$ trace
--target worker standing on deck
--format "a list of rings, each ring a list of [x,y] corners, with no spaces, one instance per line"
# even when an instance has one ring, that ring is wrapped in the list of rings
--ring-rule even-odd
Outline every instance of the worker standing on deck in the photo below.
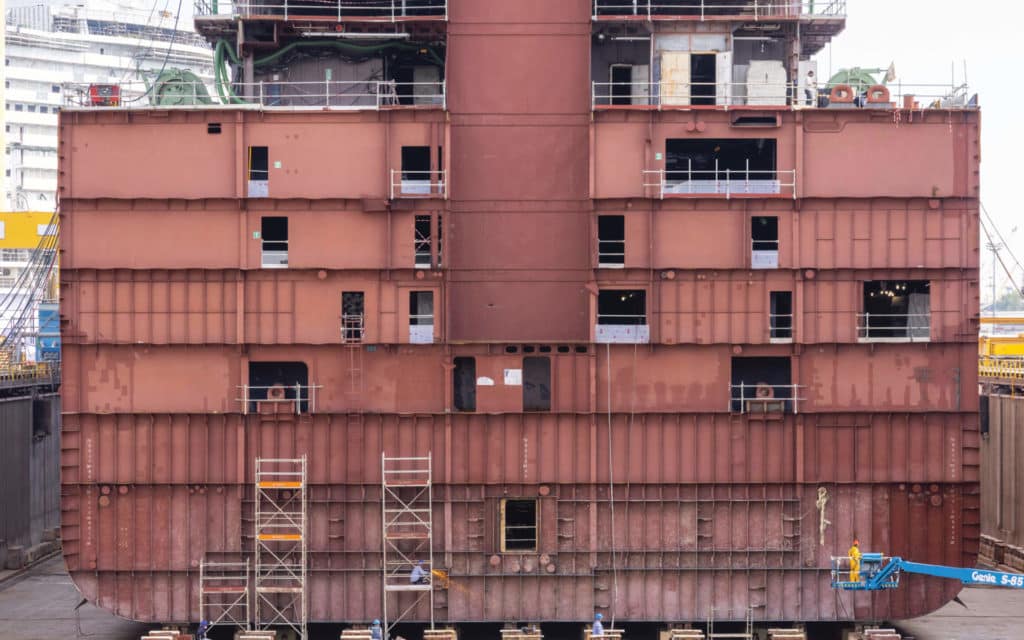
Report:
[[[603,615],[600,613],[596,613],[594,619],[593,625],[592,626],[591,637],[598,637],[604,635],[604,631],[602,623]]]
[[[383,634],[380,619],[374,619],[370,628],[371,640],[383,640]]]
[[[861,553],[859,549],[859,541],[855,539],[848,553],[850,561],[850,582],[859,582],[860,578],[859,573],[861,561]]]
[[[211,626],[207,620],[202,620],[200,623],[196,633],[197,640],[206,640],[208,632]]]
[[[423,568],[423,560],[419,560],[410,573],[410,584],[428,584],[428,581],[426,572]]]

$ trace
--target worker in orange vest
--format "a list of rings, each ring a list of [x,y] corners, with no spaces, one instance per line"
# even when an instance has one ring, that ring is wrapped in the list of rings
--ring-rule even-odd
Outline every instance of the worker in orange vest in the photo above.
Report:
[[[851,547],[848,552],[850,563],[850,582],[859,582],[860,578],[859,574],[861,561],[861,552],[859,548],[859,541],[855,539]]]

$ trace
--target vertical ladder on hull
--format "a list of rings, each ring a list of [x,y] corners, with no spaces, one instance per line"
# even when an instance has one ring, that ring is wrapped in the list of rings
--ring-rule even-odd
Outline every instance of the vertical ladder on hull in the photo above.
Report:
[[[200,618],[209,621],[211,628],[220,625],[230,625],[245,630],[250,630],[250,594],[249,583],[250,561],[247,559],[241,562],[220,562],[204,560],[200,565],[199,591],[200,595]]]
[[[432,577],[433,563],[432,498],[432,469],[430,452],[424,457],[388,457],[382,453],[382,553],[383,621],[386,637],[397,624],[414,611],[422,600],[429,600],[430,628],[434,629],[434,593]],[[411,572],[420,561],[425,575],[425,583],[411,582]],[[411,592],[412,598],[402,598],[404,592]]]
[[[275,459],[257,458],[255,476],[255,572],[254,585],[256,605],[255,616],[257,627],[264,629],[271,626],[282,626],[292,630],[302,640],[307,638],[308,601],[307,596],[307,462],[305,456],[295,459]]]

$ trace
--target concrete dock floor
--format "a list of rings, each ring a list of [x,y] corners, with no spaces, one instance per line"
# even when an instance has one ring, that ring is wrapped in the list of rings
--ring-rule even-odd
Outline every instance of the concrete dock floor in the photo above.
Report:
[[[11,578],[0,571],[0,640],[45,640],[91,638],[101,640],[137,640],[149,626],[120,619],[89,604],[83,605],[76,615],[74,608],[82,600],[63,567],[62,560],[58,557],[43,562],[24,573]],[[967,608],[953,602],[931,615],[910,621],[896,623],[897,627],[917,640],[1024,640],[1024,590],[1010,590],[972,588],[963,590],[960,596]],[[839,640],[831,638],[815,638],[811,640]]]

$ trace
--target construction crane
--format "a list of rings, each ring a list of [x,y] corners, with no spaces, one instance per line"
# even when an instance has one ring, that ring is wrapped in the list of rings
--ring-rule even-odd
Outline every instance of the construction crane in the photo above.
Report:
[[[1024,575],[968,568],[952,567],[911,562],[898,557],[891,557],[878,553],[863,553],[860,558],[860,571],[851,571],[851,558],[847,556],[832,557],[832,589],[848,591],[875,591],[893,589],[899,586],[899,579],[902,572],[959,580],[965,585],[1015,588],[1024,589]]]

